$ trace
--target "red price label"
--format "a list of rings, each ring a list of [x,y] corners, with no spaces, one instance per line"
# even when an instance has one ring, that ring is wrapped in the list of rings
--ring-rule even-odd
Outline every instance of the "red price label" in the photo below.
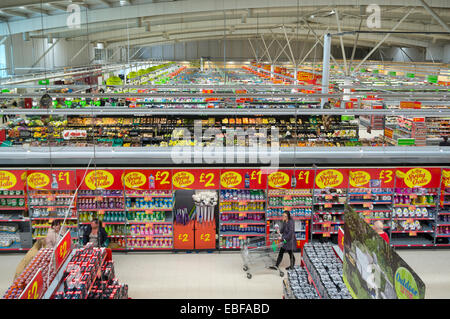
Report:
[[[70,236],[70,231],[67,231],[63,238],[61,239],[57,245],[54,253],[55,255],[55,265],[56,269],[59,269],[62,264],[63,264],[67,257],[70,253],[72,249],[71,244],[72,246],[71,234]]]
[[[41,269],[39,269],[36,274],[26,287],[25,289],[20,296],[19,299],[38,299],[41,297],[43,290],[44,282]]]

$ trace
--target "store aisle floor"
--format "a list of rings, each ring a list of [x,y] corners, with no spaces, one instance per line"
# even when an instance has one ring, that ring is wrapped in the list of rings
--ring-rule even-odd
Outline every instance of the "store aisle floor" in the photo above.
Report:
[[[134,298],[161,298],[165,299],[182,298],[198,299],[203,298],[221,298],[225,299],[234,298],[256,298],[273,299],[282,297],[281,277],[273,270],[262,270],[255,274],[251,280],[247,279],[246,274],[242,269],[242,261],[239,253],[200,253],[154,254],[130,253],[128,254],[113,254],[116,272],[121,282],[128,283],[129,287],[129,297]],[[283,268],[288,266],[288,255],[282,264]]]
[[[143,298],[160,298],[164,299],[185,298],[197,299],[202,298],[224,299],[235,298],[276,299],[282,297],[282,279],[272,271],[264,270],[254,275],[252,279],[247,279],[242,269],[242,261],[239,253],[190,253],[113,253],[116,273],[120,282],[129,284],[129,296],[134,299]],[[450,299],[450,250],[397,250],[400,255],[417,273],[427,285],[426,298],[441,298]],[[23,254],[5,254],[0,256],[0,296],[2,296],[12,282],[17,265],[23,257]],[[287,254],[281,266],[286,268],[288,261]],[[300,254],[296,253],[296,260]]]

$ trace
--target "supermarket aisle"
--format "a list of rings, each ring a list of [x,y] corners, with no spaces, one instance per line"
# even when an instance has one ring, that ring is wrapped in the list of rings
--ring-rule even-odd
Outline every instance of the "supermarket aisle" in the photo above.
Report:
[[[225,298],[264,298],[271,299],[282,298],[282,287],[281,278],[268,269],[248,280],[242,270],[242,263],[239,253],[220,253],[209,254],[205,253],[193,254],[180,253],[176,254],[168,253],[113,253],[116,273],[120,281],[129,285],[129,297],[134,298],[161,298],[165,299],[180,298]],[[397,250],[401,257],[415,270],[425,283],[427,287],[426,298],[441,298],[450,299],[450,250]],[[23,258],[23,254],[6,254],[0,256],[0,296],[2,296],[11,283],[18,263]],[[282,264],[283,269],[287,266],[288,260],[287,255]]]
[[[247,279],[245,273],[242,269],[242,261],[239,253],[216,253],[212,254],[202,253],[152,254],[132,253],[130,254],[113,254],[116,272],[121,282],[128,283],[129,287],[129,297],[134,298],[161,298],[165,299],[180,298],[221,298],[225,299],[232,298],[259,298],[274,299],[282,297],[282,290],[281,277],[272,270],[264,270],[258,274],[255,274],[251,280]],[[282,264],[283,269],[288,266],[288,257],[286,256]]]

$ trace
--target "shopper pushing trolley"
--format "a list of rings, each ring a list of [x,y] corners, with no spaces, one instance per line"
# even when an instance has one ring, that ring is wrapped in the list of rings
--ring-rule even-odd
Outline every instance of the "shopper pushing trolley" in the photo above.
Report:
[[[247,272],[247,276],[249,279],[252,277],[251,273],[254,269],[264,267],[279,271],[280,276],[284,276],[284,273],[278,268],[281,262],[285,251],[287,251],[290,257],[290,266],[285,269],[289,270],[294,268],[295,260],[293,252],[296,246],[295,233],[295,226],[294,222],[291,218],[289,212],[283,212],[283,222],[280,230],[276,224],[275,229],[276,234],[271,232],[270,239],[271,244],[269,246],[265,246],[265,240],[255,239],[245,242],[241,251],[244,264],[243,270]],[[277,245],[275,239],[279,238],[281,235],[281,241]]]

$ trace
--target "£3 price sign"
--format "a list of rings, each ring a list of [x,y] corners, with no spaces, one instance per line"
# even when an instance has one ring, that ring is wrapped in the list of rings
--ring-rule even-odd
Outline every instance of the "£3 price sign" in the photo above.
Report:
[[[26,287],[20,296],[19,299],[38,299],[41,297],[43,290],[44,282],[43,278],[42,271],[43,270],[39,269],[33,278]]]
[[[70,232],[71,231],[67,231],[63,238],[60,240],[55,249],[55,269],[59,269],[62,264],[63,264],[67,257],[70,253],[72,249],[71,245],[72,243]]]

